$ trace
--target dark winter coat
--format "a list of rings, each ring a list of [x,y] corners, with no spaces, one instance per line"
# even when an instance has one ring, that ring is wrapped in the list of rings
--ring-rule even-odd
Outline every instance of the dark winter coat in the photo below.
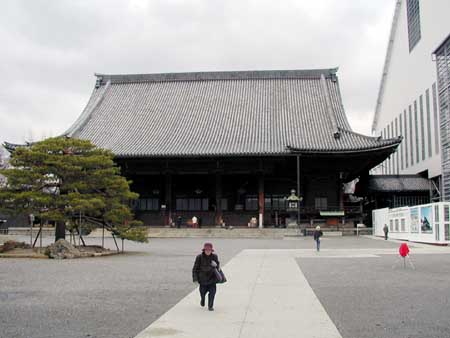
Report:
[[[214,261],[217,263],[217,269],[221,267],[217,255],[212,253],[208,256],[203,252],[196,257],[194,265],[192,271],[193,281],[198,282],[202,285],[208,285],[212,284],[217,283],[217,279],[214,271],[214,267],[211,266],[211,262]]]
[[[314,236],[314,240],[316,240],[320,239],[321,236],[323,236],[323,234],[321,230],[315,230],[313,236]]]

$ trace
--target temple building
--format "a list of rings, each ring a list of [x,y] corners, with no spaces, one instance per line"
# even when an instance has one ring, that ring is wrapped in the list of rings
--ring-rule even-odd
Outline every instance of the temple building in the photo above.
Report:
[[[122,75],[96,74],[96,84],[86,108],[64,135],[89,140],[100,147],[111,149],[123,174],[133,182],[131,188],[141,195],[135,206],[137,217],[147,225],[167,225],[182,217],[183,226],[194,216],[199,217],[203,226],[216,225],[223,221],[232,226],[247,226],[251,218],[256,218],[259,226],[284,226],[300,216],[303,227],[321,223],[330,225],[349,224],[363,217],[361,203],[350,198],[343,189],[344,184],[360,177],[367,177],[370,169],[382,162],[393,153],[401,142],[401,137],[387,139],[362,135],[352,131],[344,110],[335,69],[216,72]],[[289,210],[289,196],[293,194],[298,195],[300,201],[298,210]]]

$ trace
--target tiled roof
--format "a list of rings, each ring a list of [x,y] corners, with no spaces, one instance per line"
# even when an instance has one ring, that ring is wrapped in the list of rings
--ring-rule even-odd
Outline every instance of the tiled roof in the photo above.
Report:
[[[293,151],[306,152],[343,152],[368,151],[383,148],[395,148],[402,139],[382,139],[365,136],[352,132],[343,108],[335,69],[319,69],[315,70],[225,72],[128,75],[109,75],[97,74],[97,82],[91,97],[83,113],[67,132],[67,136],[88,139],[98,146],[109,149],[118,157],[222,156],[229,155],[276,155],[287,154]]]
[[[7,151],[12,152],[17,148],[23,147],[27,147],[33,144],[31,143],[33,142],[27,142],[23,144],[18,144],[10,143],[5,141],[2,145]]]
[[[368,187],[369,191],[376,192],[395,192],[418,191],[430,191],[430,184],[429,180],[418,175],[370,175],[369,178]]]

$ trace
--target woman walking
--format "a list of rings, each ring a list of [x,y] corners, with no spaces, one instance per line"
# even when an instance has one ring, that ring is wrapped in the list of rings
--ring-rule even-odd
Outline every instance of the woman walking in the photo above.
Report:
[[[216,292],[216,284],[218,281],[216,276],[215,269],[220,270],[220,264],[217,255],[213,253],[214,251],[212,243],[205,243],[201,254],[197,255],[192,271],[193,281],[199,283],[199,288],[201,299],[200,304],[203,308],[205,305],[205,297],[208,292],[208,311],[214,311],[214,300]]]
[[[316,250],[319,251],[320,251],[320,237],[324,236],[323,235],[322,231],[320,230],[320,226],[316,226],[315,230],[313,234],[314,239],[316,243]]]

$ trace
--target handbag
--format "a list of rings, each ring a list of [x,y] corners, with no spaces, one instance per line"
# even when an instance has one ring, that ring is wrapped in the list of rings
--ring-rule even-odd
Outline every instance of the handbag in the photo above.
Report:
[[[217,283],[222,284],[226,282],[227,282],[227,280],[224,273],[221,269],[214,268],[214,272],[217,282]]]
[[[223,270],[220,269],[219,272],[222,278],[221,284],[222,283],[223,283],[227,282],[227,278],[226,278],[224,273]]]

